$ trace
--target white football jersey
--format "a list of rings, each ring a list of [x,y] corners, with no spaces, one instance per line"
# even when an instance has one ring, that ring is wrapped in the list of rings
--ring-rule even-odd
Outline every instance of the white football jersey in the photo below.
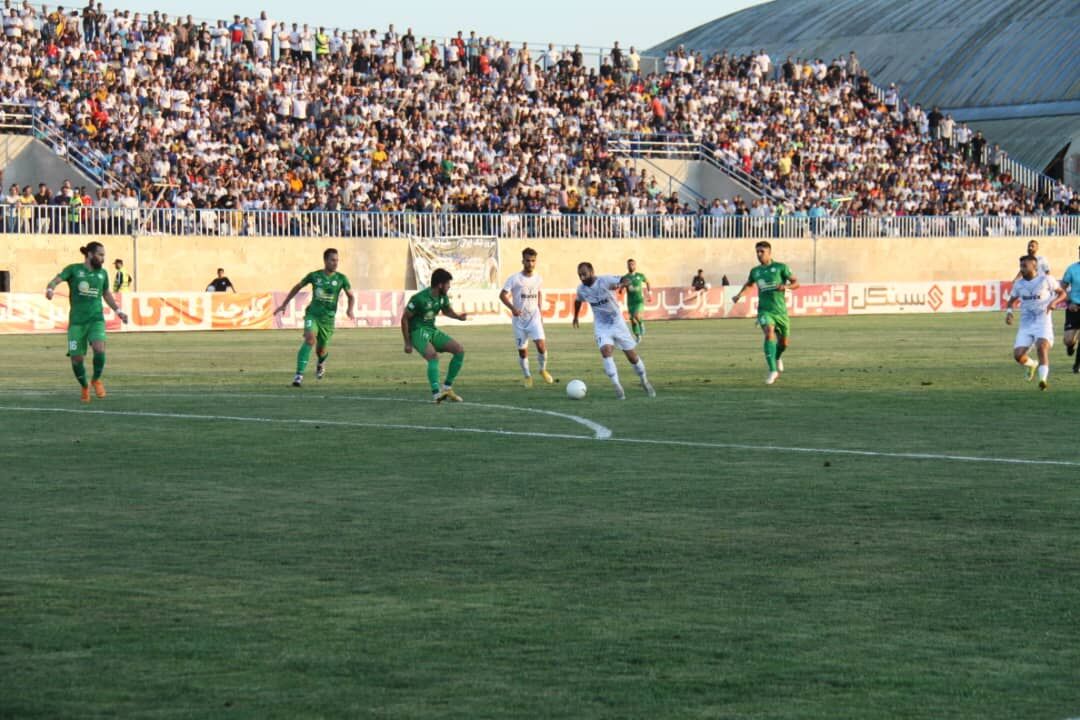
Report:
[[[535,273],[530,276],[526,276],[522,272],[518,272],[508,278],[502,290],[510,293],[512,305],[522,313],[520,317],[514,320],[528,321],[539,312],[539,299],[542,282],[542,277]]]
[[[618,300],[613,290],[618,287],[621,277],[616,275],[598,275],[591,286],[580,284],[577,289],[577,299],[590,304],[596,324],[615,325],[623,322],[622,313]]]
[[[1048,262],[1043,255],[1036,255],[1037,265],[1037,273],[1041,275],[1050,275],[1050,267]]]
[[[1022,277],[1014,283],[1009,298],[1020,298],[1021,322],[1027,324],[1040,322],[1048,317],[1047,309],[1051,301],[1055,296],[1059,286],[1058,281],[1052,276],[1048,274],[1040,274],[1028,281]]]

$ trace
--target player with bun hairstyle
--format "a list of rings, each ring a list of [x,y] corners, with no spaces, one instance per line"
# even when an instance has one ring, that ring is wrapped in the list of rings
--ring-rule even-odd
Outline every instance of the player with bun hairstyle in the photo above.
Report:
[[[73,372],[81,387],[81,401],[89,404],[91,386],[99,400],[107,396],[101,379],[105,364],[105,341],[106,333],[102,305],[103,299],[124,323],[128,323],[128,316],[122,312],[110,290],[108,273],[103,268],[105,257],[105,246],[99,242],[91,242],[79,249],[83,256],[83,262],[69,265],[50,281],[45,290],[46,299],[51,300],[58,285],[64,282],[68,283],[70,308],[67,335],[67,353],[71,360]],[[94,352],[92,378],[88,383],[84,361],[88,343]]]

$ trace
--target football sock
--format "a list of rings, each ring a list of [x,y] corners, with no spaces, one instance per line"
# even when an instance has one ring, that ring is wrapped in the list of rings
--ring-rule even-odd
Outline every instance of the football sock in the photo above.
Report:
[[[646,370],[645,365],[643,359],[639,358],[637,364],[632,364],[632,366],[635,371],[640,378],[646,378]]]
[[[1028,359],[1022,364],[1026,367],[1036,367],[1038,363],[1034,358],[1028,357]]]
[[[539,370],[543,371],[546,370],[548,357],[546,353],[538,353]]]
[[[639,335],[644,335],[645,333],[645,329],[644,322],[639,320],[638,325],[638,331]]]
[[[764,352],[769,372],[777,372],[777,344],[776,340],[769,340],[767,338],[764,342]]]
[[[786,349],[786,345],[777,342],[776,353],[776,358],[778,361]]]
[[[463,365],[465,353],[463,351],[453,355],[449,365],[445,383],[446,386],[451,386],[459,373]]]
[[[93,371],[92,380],[99,380],[102,376],[106,360],[106,356],[104,352],[99,353],[95,353],[93,357]]]
[[[427,377],[430,386],[433,392],[439,392],[440,388],[438,380],[439,368],[438,359],[435,358],[427,361]]]
[[[1049,369],[1048,365],[1038,365],[1038,377],[1040,381],[1046,381],[1048,377]]]
[[[519,357],[519,364],[526,378],[531,376],[530,370],[529,368],[528,357]]]
[[[85,365],[83,361],[73,362],[72,367],[74,374],[80,385],[84,388],[88,387],[88,382],[87,382]]]
[[[324,364],[328,358],[329,354],[330,353],[326,352],[321,355],[317,354],[317,360],[318,364]]]
[[[297,355],[297,374],[303,374],[310,359],[314,347],[306,343],[302,343]]]
[[[605,374],[610,378],[614,385],[620,385],[616,364],[613,357],[607,357],[602,359],[602,362]]]

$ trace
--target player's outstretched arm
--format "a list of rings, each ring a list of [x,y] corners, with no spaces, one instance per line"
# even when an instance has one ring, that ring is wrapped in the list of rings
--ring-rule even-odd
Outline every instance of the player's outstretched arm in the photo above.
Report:
[[[753,281],[748,279],[732,299],[732,303],[734,304],[738,302],[744,292],[754,285]]]
[[[114,311],[124,324],[128,324],[128,318],[127,314],[120,310],[119,306],[110,290],[107,287],[103,289],[102,297],[111,309]]]
[[[356,319],[354,310],[356,301],[354,292],[350,289],[344,291],[347,298],[347,309],[346,313],[349,318],[354,320]]]
[[[46,288],[45,293],[46,298],[50,300],[53,298],[55,289],[59,284],[63,282],[63,278],[58,274],[48,284]]]
[[[293,286],[285,299],[278,308],[276,308],[273,314],[282,314],[291,301],[298,293],[305,284],[301,282]]]
[[[413,348],[409,326],[410,321],[414,315],[407,307],[402,314],[400,325],[404,341],[404,352],[408,354],[412,353]]]
[[[1057,285],[1055,296],[1047,307],[1047,314],[1052,313],[1053,309],[1059,305],[1067,301],[1067,293],[1064,288],[1059,285]]]
[[[515,308],[511,300],[511,296],[509,290],[504,289],[499,293],[499,298],[503,305],[509,309],[514,317],[519,317],[521,313],[520,309]]]
[[[1006,303],[1005,323],[1010,326],[1013,322],[1013,316],[1014,308],[1019,301],[1018,296],[1010,296]]]
[[[442,312],[445,316],[461,321],[465,321],[467,318],[467,313],[460,313],[456,312],[453,308],[447,305]]]

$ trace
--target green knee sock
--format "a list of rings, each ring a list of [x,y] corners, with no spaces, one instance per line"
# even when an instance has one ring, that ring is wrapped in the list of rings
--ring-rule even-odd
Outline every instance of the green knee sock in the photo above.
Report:
[[[328,351],[320,355],[317,355],[317,360],[318,364],[324,364],[329,356]]]
[[[312,346],[306,343],[302,343],[297,355],[297,374],[303,374],[308,363],[313,350]]]
[[[464,351],[453,355],[449,365],[445,384],[448,386],[452,385],[462,367],[464,360]]]
[[[440,390],[438,380],[439,368],[438,359],[436,358],[427,361],[427,377],[431,388],[433,392],[437,392]]]
[[[776,340],[765,340],[764,345],[764,352],[768,368],[770,372],[777,372],[777,344]]]
[[[73,362],[72,365],[73,372],[80,385],[84,388],[88,386],[86,375],[86,369],[83,361]]]
[[[780,344],[781,343],[777,342],[776,357],[778,361],[786,349],[786,345]]]
[[[96,381],[100,379],[102,375],[106,360],[105,352],[95,353],[93,357],[93,374],[92,379]]]

